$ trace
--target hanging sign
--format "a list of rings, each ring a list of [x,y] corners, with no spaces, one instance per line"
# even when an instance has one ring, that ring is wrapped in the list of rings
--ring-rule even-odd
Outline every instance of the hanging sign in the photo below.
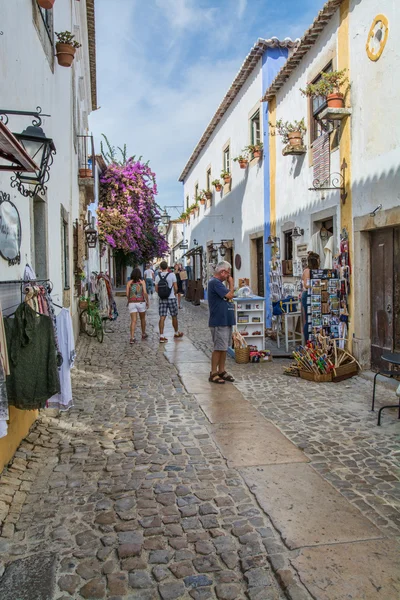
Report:
[[[0,254],[6,261],[7,259],[9,265],[20,264],[21,230],[21,223],[19,214],[17,208],[10,200],[10,195],[0,191]]]

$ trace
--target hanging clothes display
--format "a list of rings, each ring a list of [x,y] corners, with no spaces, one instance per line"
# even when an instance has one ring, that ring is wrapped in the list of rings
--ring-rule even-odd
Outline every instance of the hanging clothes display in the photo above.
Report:
[[[10,367],[10,374],[7,378],[7,392],[9,404],[21,409],[30,410],[44,408],[48,399],[55,394],[60,392],[60,385],[57,365],[53,324],[50,317],[43,315],[38,315],[27,303],[22,303],[17,309],[13,318],[7,317],[4,321]]]
[[[329,231],[322,227],[321,230],[315,233],[311,238],[307,248],[307,252],[313,252],[319,255],[320,259],[320,269],[333,269],[334,241],[333,235]]]
[[[8,427],[7,422],[9,418],[7,389],[6,386],[6,376],[10,374],[6,339],[1,303],[0,304],[0,439],[6,435],[7,435]]]
[[[25,298],[25,302],[36,312],[50,317],[53,323],[54,337],[57,356],[57,362],[58,366],[62,365],[63,358],[59,347],[57,330],[56,319],[53,303],[50,293],[51,289],[49,283],[46,286],[29,284],[24,288]]]
[[[111,281],[108,275],[104,273],[100,273],[97,278],[97,282],[100,314],[101,314],[103,318],[109,318],[110,320],[114,320],[118,317],[118,313],[116,303],[113,295]]]
[[[59,345],[63,360],[59,373],[61,391],[50,398],[47,404],[47,408],[56,408],[62,411],[67,410],[73,406],[72,388],[71,381],[71,375],[70,371],[73,366],[75,358],[75,347],[72,320],[68,309],[63,308],[56,318]]]

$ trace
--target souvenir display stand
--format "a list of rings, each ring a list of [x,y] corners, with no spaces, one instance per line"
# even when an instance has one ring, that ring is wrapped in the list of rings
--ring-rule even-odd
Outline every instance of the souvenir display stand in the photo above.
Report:
[[[246,341],[251,351],[260,351],[264,350],[265,344],[265,326],[264,322],[265,306],[265,298],[257,296],[252,296],[248,297],[233,298],[235,308],[236,328]],[[229,347],[229,354],[234,357],[234,349]]]

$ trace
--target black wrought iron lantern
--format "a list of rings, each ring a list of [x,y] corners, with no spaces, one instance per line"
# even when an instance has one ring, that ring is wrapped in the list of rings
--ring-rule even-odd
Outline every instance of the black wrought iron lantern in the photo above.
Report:
[[[168,214],[166,209],[164,209],[164,211],[161,215],[161,221],[163,225],[168,226],[171,219],[171,216]]]
[[[212,260],[216,260],[218,256],[218,249],[215,247],[213,247],[211,251],[211,256]]]
[[[98,233],[97,232],[94,228],[90,227],[89,227],[85,229],[85,233],[86,241],[88,248],[95,248],[97,244]]]
[[[226,254],[227,249],[223,242],[219,247],[219,252],[222,258],[224,258]]]
[[[16,187],[23,196],[28,196],[32,197],[38,194],[45,195],[47,189],[45,185],[49,179],[49,169],[53,162],[53,157],[56,152],[56,148],[52,139],[47,137],[40,126],[30,125],[20,134],[14,133],[15,136],[38,167],[38,170],[33,173],[27,173],[17,172],[11,180],[11,186]],[[33,189],[25,188],[29,185],[34,186]]]

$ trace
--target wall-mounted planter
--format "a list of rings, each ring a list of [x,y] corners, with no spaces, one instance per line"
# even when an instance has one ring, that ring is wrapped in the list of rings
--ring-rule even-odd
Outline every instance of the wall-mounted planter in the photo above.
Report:
[[[303,145],[303,141],[302,134],[300,131],[293,131],[295,132],[288,133],[288,137],[290,146],[296,147],[301,146]]]
[[[37,2],[40,7],[48,10],[53,8],[53,7],[55,0],[37,0]]]
[[[211,200],[212,198],[212,193],[213,192],[209,191],[205,193],[205,197],[207,200]]]
[[[75,56],[76,49],[71,45],[58,42],[56,45],[56,54],[59,65],[65,67],[71,67],[73,61]]]
[[[200,200],[200,204],[203,205],[205,205],[206,201],[206,197],[202,197]]]
[[[253,153],[253,158],[260,158],[261,156],[261,151],[259,150],[255,150]]]
[[[91,178],[93,175],[92,169],[84,168],[80,168],[79,171],[79,177],[82,178]]]
[[[335,93],[327,95],[326,100],[327,98],[327,104],[328,108],[343,108],[344,106],[344,95],[341,93]]]
[[[227,184],[231,182],[231,176],[224,176],[224,183]]]
[[[291,155],[302,155],[306,153],[307,151],[307,147],[303,145],[295,146],[294,146],[289,143],[289,144],[284,147],[282,151],[282,155],[284,156]]]
[[[220,192],[222,189],[222,185],[220,184],[216,185],[215,184],[215,188],[216,192]]]
[[[241,169],[246,169],[248,165],[248,160],[242,160],[244,161],[239,161],[239,165]]]

